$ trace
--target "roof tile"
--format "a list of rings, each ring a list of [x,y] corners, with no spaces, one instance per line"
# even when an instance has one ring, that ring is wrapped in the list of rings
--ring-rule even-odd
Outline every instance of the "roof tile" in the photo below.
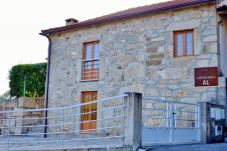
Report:
[[[48,30],[42,30],[41,33],[43,35],[47,35],[51,33],[64,31],[67,30],[76,29],[78,28],[96,24],[101,23],[117,20],[122,19],[126,19],[132,17],[140,16],[148,14],[167,10],[174,9],[200,4],[214,2],[217,0],[172,0],[174,1],[170,1],[158,3],[150,5],[142,6],[125,10],[114,13],[107,15],[106,15],[92,19],[86,20],[87,21],[78,22],[77,24],[59,27],[47,29]]]

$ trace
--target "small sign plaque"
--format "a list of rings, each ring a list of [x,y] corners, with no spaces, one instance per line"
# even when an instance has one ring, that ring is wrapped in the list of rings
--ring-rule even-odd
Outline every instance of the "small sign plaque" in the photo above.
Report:
[[[218,86],[218,67],[208,67],[206,68],[195,68],[195,86]]]

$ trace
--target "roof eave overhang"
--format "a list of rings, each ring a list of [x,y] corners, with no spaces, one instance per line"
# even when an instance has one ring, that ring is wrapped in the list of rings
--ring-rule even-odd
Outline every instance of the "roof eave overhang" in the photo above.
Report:
[[[83,27],[100,24],[101,23],[105,23],[113,21],[125,19],[129,19],[135,17],[141,16],[149,14],[156,13],[164,11],[177,9],[194,6],[195,5],[205,4],[208,3],[213,3],[217,1],[215,0],[200,0],[196,1],[187,3],[181,4],[165,7],[155,9],[151,10],[144,11],[136,13],[124,15],[118,16],[113,17],[104,19],[96,20],[82,22],[74,25],[70,25],[66,26],[58,27],[45,30],[42,30],[40,34],[41,35],[46,36],[50,34],[59,32],[71,30],[76,29]]]

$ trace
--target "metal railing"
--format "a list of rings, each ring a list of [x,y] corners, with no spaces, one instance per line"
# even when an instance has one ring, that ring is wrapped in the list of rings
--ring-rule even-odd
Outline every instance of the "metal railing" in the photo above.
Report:
[[[0,136],[0,150],[42,150],[65,149],[75,149],[93,147],[93,148],[108,147],[119,147],[123,145],[123,141],[125,136],[124,132],[127,124],[127,107],[128,105],[125,101],[126,94],[120,96],[79,104],[66,107],[43,109],[23,110],[1,111],[0,114],[4,114],[4,118],[0,120],[3,122],[0,126],[2,133]],[[82,107],[97,104],[97,109],[90,111],[81,113]],[[83,119],[82,116],[96,114],[96,119]],[[48,116],[45,118],[43,113],[48,110]],[[48,123],[49,124],[45,125],[45,120],[47,119]],[[45,128],[47,128],[47,132],[43,133]],[[43,135],[47,135],[46,139]]]
[[[200,108],[199,104],[187,102],[180,102],[172,101],[161,99],[154,97],[143,97],[143,126],[144,132],[143,137],[146,138],[142,140],[147,143],[176,143],[191,142],[195,141],[200,142]],[[156,137],[149,137],[145,135],[148,134],[159,135]]]
[[[99,59],[94,59],[92,60],[83,60],[82,63],[82,80],[95,80],[99,79]]]

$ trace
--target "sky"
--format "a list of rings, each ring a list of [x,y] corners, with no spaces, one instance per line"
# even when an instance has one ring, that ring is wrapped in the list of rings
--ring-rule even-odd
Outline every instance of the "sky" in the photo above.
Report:
[[[22,64],[45,62],[47,57],[48,40],[44,37],[39,35],[41,29],[47,29],[52,27],[65,26],[65,19],[70,18],[74,18],[80,21],[86,20],[118,11],[123,10],[134,7],[146,5],[161,2],[167,0],[0,0],[0,53],[0,95],[7,91],[9,89],[8,85],[9,81],[8,79],[9,71],[13,65]]]

